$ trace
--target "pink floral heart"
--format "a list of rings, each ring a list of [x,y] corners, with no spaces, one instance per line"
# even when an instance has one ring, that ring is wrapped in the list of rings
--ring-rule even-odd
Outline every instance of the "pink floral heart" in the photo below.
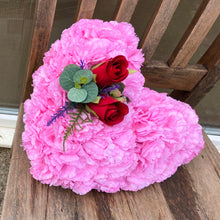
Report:
[[[56,41],[45,55],[43,64],[33,75],[33,82],[34,90],[30,99],[25,102],[25,112],[24,116],[25,130],[23,134],[23,146],[31,163],[30,171],[34,178],[43,183],[68,188],[79,194],[84,194],[94,189],[111,193],[121,190],[137,191],[155,182],[160,182],[171,176],[180,165],[187,163],[199,153],[204,144],[202,136],[201,127],[198,123],[198,117],[189,105],[172,99],[165,94],[161,94],[144,87],[144,78],[140,72],[141,65],[144,60],[141,50],[137,49],[138,40],[131,25],[127,23],[105,22],[98,20],[88,20],[84,19],[74,24],[70,28],[63,31],[61,39]],[[59,84],[59,77],[65,67],[69,64],[79,64],[82,59],[88,68],[118,55],[122,55],[126,57],[129,63],[128,68],[137,70],[137,72],[129,75],[124,81],[125,87],[124,95],[130,99],[129,112],[121,123],[111,126],[106,125],[101,121],[92,116],[93,123],[83,124],[83,129],[67,138],[65,153],[62,146],[64,133],[69,120],[69,115],[60,118],[50,126],[45,126],[53,113],[66,102],[66,93]]]

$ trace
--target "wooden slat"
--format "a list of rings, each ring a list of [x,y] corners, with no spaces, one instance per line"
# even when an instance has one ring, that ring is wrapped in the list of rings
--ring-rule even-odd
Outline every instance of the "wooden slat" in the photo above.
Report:
[[[210,70],[220,62],[220,34],[218,34],[218,35],[211,45],[205,53],[198,62],[199,64],[203,64],[208,70]]]
[[[125,21],[123,22],[129,22],[132,16],[138,2],[138,0],[118,0],[118,4],[117,4],[113,18],[113,20],[115,20],[119,22]]]
[[[179,168],[176,174],[167,180],[160,184],[171,211],[175,219],[200,219],[204,220],[213,219],[220,219],[220,161],[220,156],[217,150],[212,143],[205,133],[203,131],[203,135],[205,143],[205,147],[199,155],[193,160],[188,164]]]
[[[26,154],[20,146],[21,142],[21,136],[23,129],[22,117],[23,113],[23,103],[20,109],[14,142],[12,156],[3,207],[2,220],[28,219],[59,219],[83,219],[87,220],[100,219],[164,219],[168,220],[175,219],[220,219],[220,163],[220,156],[206,135],[204,133],[204,138],[206,142],[206,148],[191,163],[178,169],[177,173],[161,184],[157,183],[137,192],[126,192],[122,191],[114,194],[109,194],[98,192],[94,190],[83,196],[77,195],[70,190],[59,187],[51,187],[42,184],[32,178],[29,172],[30,165],[28,160]]]
[[[207,69],[205,68],[201,65],[188,65],[186,68],[182,69],[174,68],[170,68],[166,63],[159,61],[149,61],[151,62],[147,65],[142,66],[141,71],[145,78],[146,79],[145,86],[155,88],[161,88],[176,89],[188,91],[191,91],[194,87],[201,79],[207,72]]]
[[[193,107],[195,107],[199,102],[215,85],[220,78],[220,65],[218,65],[220,61],[220,34],[219,34],[206,52],[199,61],[198,63],[203,65],[208,69],[208,73],[201,80],[193,89],[193,90],[189,92],[185,92],[178,90],[174,90],[171,94],[172,97],[179,100],[186,102],[192,106]]]
[[[46,51],[48,48],[49,41],[53,23],[56,6],[57,0],[38,0],[36,3],[35,15],[34,24],[34,29],[32,39],[31,48],[27,69],[27,73],[24,85],[23,95],[22,98],[22,102],[28,98],[29,98],[31,93],[33,89],[31,85],[32,85],[32,74],[43,62],[43,56]]]
[[[81,19],[83,18],[87,19],[91,19],[93,16],[95,9],[97,1],[98,0],[78,0],[78,4],[76,12],[76,16],[75,17],[74,22],[76,22]]]
[[[207,34],[218,17],[220,13],[220,1],[218,0],[203,0],[193,19],[176,48],[171,56],[168,61],[168,64],[172,67],[177,67],[181,68],[185,67],[199,46]]]
[[[154,53],[164,33],[165,32],[170,21],[180,1],[181,0],[158,0],[158,2],[155,9],[153,14],[147,26],[144,34],[140,42],[139,47],[141,47],[142,48],[145,55],[145,62],[143,63],[147,64],[150,60]]]
[[[181,101],[183,101],[189,104],[194,108],[207,93],[213,88],[220,78],[220,65],[218,65],[210,71],[208,73],[198,84],[191,92],[183,92],[179,90],[175,90],[171,93],[171,97],[172,97]],[[220,100],[215,100],[218,101]]]

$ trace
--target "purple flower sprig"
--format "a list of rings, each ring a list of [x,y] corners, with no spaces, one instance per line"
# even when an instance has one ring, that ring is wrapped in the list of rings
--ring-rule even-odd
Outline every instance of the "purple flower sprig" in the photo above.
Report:
[[[66,102],[65,105],[64,105],[58,110],[57,111],[57,112],[52,115],[50,120],[47,122],[47,126],[49,126],[53,123],[59,118],[62,116],[62,117],[66,117],[65,116],[66,113],[67,115],[69,110],[73,110],[76,106],[76,104],[72,102]]]
[[[109,95],[109,93],[113,90],[121,88],[120,87],[120,85],[118,84],[114,84],[109,87],[105,87],[99,90],[99,96],[104,97],[103,95]]]
[[[80,60],[80,68],[83,69],[84,69],[86,64],[85,63],[83,60]]]

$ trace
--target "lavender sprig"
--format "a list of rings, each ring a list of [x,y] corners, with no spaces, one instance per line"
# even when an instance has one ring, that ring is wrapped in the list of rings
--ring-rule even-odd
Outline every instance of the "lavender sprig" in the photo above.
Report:
[[[111,85],[110,87],[105,87],[101,89],[100,88],[99,94],[102,98],[103,96],[104,95],[109,95],[109,93],[113,90],[121,88],[120,87],[120,85],[118,84],[113,84],[115,85]]]
[[[47,126],[49,126],[53,123],[59,118],[62,116],[63,117],[65,117],[65,113],[68,114],[68,111],[74,109],[76,106],[76,104],[72,102],[66,102],[65,105],[64,105],[58,110],[57,111],[57,112],[52,115],[50,120],[47,122]]]
[[[85,64],[83,60],[80,60],[80,68],[83,69],[85,68]]]

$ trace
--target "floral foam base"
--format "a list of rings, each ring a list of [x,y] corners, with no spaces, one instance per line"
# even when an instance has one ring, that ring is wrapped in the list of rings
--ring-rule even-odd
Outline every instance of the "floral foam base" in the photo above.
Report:
[[[187,163],[195,157],[204,146],[201,127],[198,123],[198,117],[189,105],[172,99],[165,94],[161,94],[144,87],[144,78],[140,72],[141,65],[144,60],[141,50],[137,49],[138,40],[131,25],[127,23],[105,22],[98,20],[88,20],[84,19],[74,24],[70,28],[63,31],[61,39],[56,41],[45,55],[43,64],[33,75],[33,85],[34,89],[30,99],[24,103],[24,116],[25,130],[22,137],[23,141],[22,145],[31,163],[30,171],[34,178],[44,183],[70,189],[79,194],[85,194],[93,189],[110,193],[124,190],[137,191],[153,183],[162,181],[174,174],[179,166]],[[118,55],[125,56],[129,64],[128,68],[138,70],[134,73],[129,75],[123,82],[125,86],[124,95],[130,99],[128,104],[129,112],[121,123],[111,126],[107,125],[91,115],[93,122],[82,125],[83,129],[70,136],[65,142],[65,153],[63,149],[63,135],[69,120],[69,116],[59,118],[50,127],[46,125],[52,114],[66,102],[66,93],[59,84],[59,77],[65,67],[70,64],[78,64],[83,60],[88,68]]]

